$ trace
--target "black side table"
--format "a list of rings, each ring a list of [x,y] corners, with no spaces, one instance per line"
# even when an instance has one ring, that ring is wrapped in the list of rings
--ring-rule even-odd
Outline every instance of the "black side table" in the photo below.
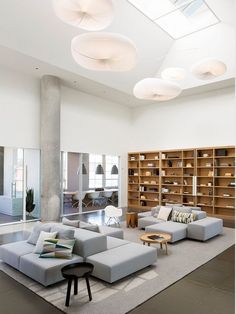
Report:
[[[62,274],[62,276],[68,280],[67,292],[65,305],[69,307],[71,290],[72,281],[74,281],[74,295],[78,295],[78,279],[81,278],[85,278],[89,297],[90,302],[92,298],[89,281],[89,276],[92,272],[94,268],[94,264],[83,262],[79,262],[81,263],[75,263],[64,266],[61,270]]]

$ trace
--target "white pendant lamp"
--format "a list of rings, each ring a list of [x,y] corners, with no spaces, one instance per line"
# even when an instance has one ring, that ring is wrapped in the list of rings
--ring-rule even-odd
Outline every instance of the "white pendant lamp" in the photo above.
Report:
[[[53,0],[53,5],[55,13],[62,21],[69,24],[89,31],[96,31],[101,30],[109,26],[113,19],[114,13],[113,5],[112,0]]]
[[[186,73],[185,69],[178,67],[171,67],[164,69],[161,74],[161,77],[166,80],[176,81],[180,81],[185,79],[186,75]]]
[[[135,96],[136,97],[140,99],[152,100],[157,101],[166,101],[172,99],[176,97],[180,94],[182,90],[181,89],[177,84],[157,78],[145,78],[137,83],[134,88],[133,92]]]
[[[227,68],[227,66],[222,61],[215,59],[206,59],[199,62],[192,66],[191,71],[193,75],[199,79],[204,80],[210,80],[222,75],[226,72]]]
[[[108,33],[104,33],[97,32],[93,33],[87,33],[77,36],[72,39],[71,48],[72,55],[75,61],[81,66],[85,68],[90,70],[103,71],[127,71],[131,69],[136,65],[137,61],[137,53],[136,48],[132,41],[126,37],[118,34]]]

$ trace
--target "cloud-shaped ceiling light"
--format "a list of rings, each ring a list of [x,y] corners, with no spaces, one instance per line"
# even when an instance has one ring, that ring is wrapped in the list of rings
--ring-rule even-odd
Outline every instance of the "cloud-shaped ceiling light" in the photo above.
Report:
[[[191,71],[193,75],[199,79],[204,80],[210,80],[222,75],[226,72],[227,68],[225,64],[221,61],[216,59],[205,59],[207,60],[203,60],[192,66]]]
[[[176,81],[180,81],[186,78],[186,73],[185,69],[178,67],[170,67],[165,69],[164,69],[161,74],[161,77],[166,80]]]
[[[133,92],[136,97],[140,99],[152,100],[157,101],[166,101],[172,99],[176,97],[180,94],[182,90],[181,89],[177,84],[170,82],[157,78],[145,78],[137,83],[134,88]]]
[[[96,31],[101,30],[109,26],[112,21],[114,16],[114,12],[112,0],[53,0],[53,5],[55,13],[62,21],[68,24],[90,31]]]
[[[137,61],[137,53],[136,48],[131,40],[123,36],[118,34],[108,33],[103,33],[98,32],[94,33],[86,33],[73,38],[71,45],[72,56],[77,63],[83,67],[90,70],[105,71],[127,71],[131,69],[136,65]]]

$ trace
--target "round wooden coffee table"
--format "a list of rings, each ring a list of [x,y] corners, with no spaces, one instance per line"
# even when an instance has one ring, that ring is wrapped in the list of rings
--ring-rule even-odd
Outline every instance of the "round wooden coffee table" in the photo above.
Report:
[[[143,245],[148,244],[149,247],[151,243],[160,243],[160,248],[162,249],[164,243],[166,250],[166,254],[168,254],[167,243],[167,242],[171,240],[171,235],[164,233],[157,232],[155,233],[145,233],[140,236],[140,239],[143,243]]]

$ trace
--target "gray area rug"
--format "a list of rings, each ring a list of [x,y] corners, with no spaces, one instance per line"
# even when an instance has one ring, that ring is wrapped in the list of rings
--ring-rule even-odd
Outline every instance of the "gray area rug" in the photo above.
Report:
[[[86,286],[84,280],[80,280],[78,295],[72,296],[69,309],[64,306],[67,284],[63,282],[56,284],[51,287],[45,288],[19,272],[1,262],[0,267],[2,270],[52,304],[67,313],[94,314],[123,314],[137,306],[185,276],[194,270],[210,260],[234,244],[235,238],[234,229],[224,228],[224,233],[204,243],[191,240],[184,240],[177,243],[168,245],[168,255],[165,255],[165,251],[160,249],[158,244],[156,245],[157,249],[158,260],[156,264],[123,279],[113,284],[109,284],[92,277],[90,281],[93,300],[89,303]],[[139,242],[139,236],[144,232],[136,229],[128,229],[123,226],[125,239],[134,242]]]

